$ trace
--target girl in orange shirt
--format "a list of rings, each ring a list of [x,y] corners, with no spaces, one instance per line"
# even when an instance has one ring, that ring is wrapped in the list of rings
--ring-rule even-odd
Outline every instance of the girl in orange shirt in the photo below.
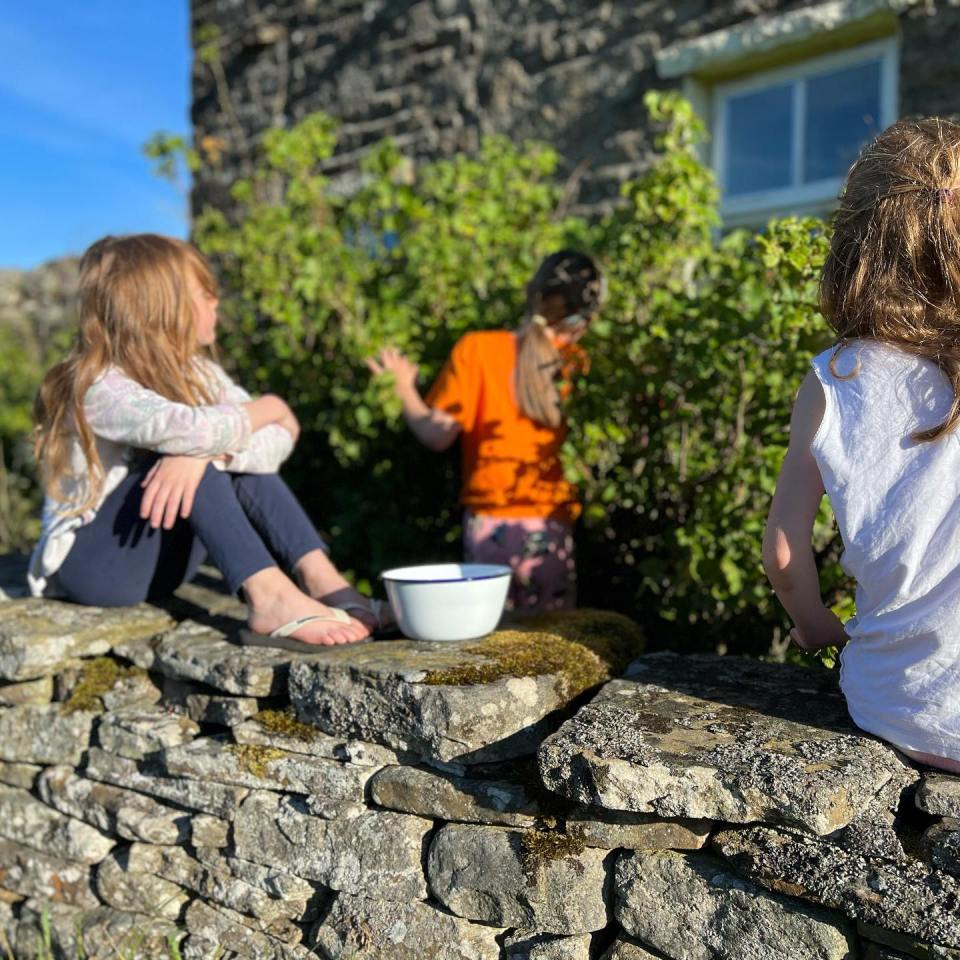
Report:
[[[576,345],[601,305],[604,287],[602,274],[588,255],[565,249],[545,258],[528,285],[525,321],[517,332],[502,330],[470,332],[458,341],[425,400],[417,389],[418,366],[392,347],[367,362],[373,373],[392,372],[406,421],[417,439],[430,449],[444,451],[461,437],[463,482],[460,499],[464,509],[464,549],[466,561],[508,564],[514,572],[507,608],[524,611],[573,608],[577,596],[573,548],[573,525],[581,510],[575,487],[565,480],[559,454],[566,435],[561,406],[566,392],[560,382],[587,370],[586,354]]]

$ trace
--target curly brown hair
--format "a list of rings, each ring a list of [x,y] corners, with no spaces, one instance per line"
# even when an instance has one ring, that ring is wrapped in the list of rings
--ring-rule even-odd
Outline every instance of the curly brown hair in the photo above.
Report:
[[[960,421],[960,125],[943,119],[903,119],[890,126],[864,149],[850,171],[833,220],[833,234],[820,285],[820,309],[838,335],[838,350],[854,338],[883,341],[936,363],[953,387],[954,401],[943,423],[914,435],[917,441],[935,440],[954,429]]]

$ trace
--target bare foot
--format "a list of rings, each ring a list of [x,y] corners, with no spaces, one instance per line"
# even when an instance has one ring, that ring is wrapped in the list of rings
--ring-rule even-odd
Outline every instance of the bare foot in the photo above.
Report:
[[[296,572],[304,591],[310,596],[326,605],[334,607],[356,606],[364,609],[349,611],[352,616],[360,621],[371,630],[381,627],[396,627],[396,618],[388,603],[383,602],[378,619],[371,606],[371,599],[354,589],[336,569],[324,551],[316,550],[304,555],[296,566]]]
[[[258,633],[267,634],[285,624],[303,617],[332,615],[330,607],[306,595],[276,566],[258,572],[244,582],[243,587],[250,609],[248,624],[250,629]],[[321,621],[307,624],[293,632],[290,636],[305,643],[328,645],[351,643],[367,638],[370,634],[370,628],[352,616],[348,624]]]

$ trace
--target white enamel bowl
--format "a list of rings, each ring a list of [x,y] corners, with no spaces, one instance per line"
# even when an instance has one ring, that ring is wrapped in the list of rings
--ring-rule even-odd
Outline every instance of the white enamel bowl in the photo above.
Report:
[[[509,567],[500,565],[444,563],[396,568],[381,573],[387,594],[403,634],[414,640],[447,641],[475,639],[486,635],[495,629],[501,617],[509,588],[511,572]]]

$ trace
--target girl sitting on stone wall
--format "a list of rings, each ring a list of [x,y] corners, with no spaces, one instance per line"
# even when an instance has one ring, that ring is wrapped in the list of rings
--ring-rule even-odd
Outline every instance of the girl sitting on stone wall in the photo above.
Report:
[[[567,432],[562,416],[563,381],[586,370],[586,355],[577,344],[601,305],[604,278],[589,256],[565,249],[546,257],[528,285],[526,318],[518,331],[494,330],[468,333],[458,341],[425,400],[417,389],[417,366],[394,349],[386,349],[368,363],[373,373],[392,372],[407,423],[418,440],[432,450],[443,451],[461,437],[464,550],[467,562],[507,564],[514,570],[507,607],[519,611],[555,610],[575,607],[576,587],[572,527],[581,510],[576,488],[564,479],[559,453]]]
[[[378,609],[350,587],[330,561],[319,534],[277,471],[294,447],[300,427],[288,405],[275,394],[253,399],[210,357],[215,343],[218,299],[216,283],[209,266],[193,247],[177,239],[146,234],[105,238],[92,245],[80,262],[80,331],[68,358],[47,372],[36,403],[36,455],[47,487],[42,535],[30,562],[29,580],[32,594],[62,596],[85,605],[116,606],[163,598],[192,577],[208,552],[232,591],[241,591],[249,606],[249,641],[303,646],[348,643],[365,638],[378,623]],[[302,590],[280,568],[278,561],[298,578]]]
[[[835,227],[821,282],[821,309],[837,334],[837,343],[816,357],[794,405],[788,449],[770,511],[764,546],[764,564],[777,594],[795,624],[791,638],[806,651],[844,642],[840,680],[853,721],[920,762],[960,773],[960,407],[960,127],[941,119],[897,121],[866,148],[851,169],[835,218]],[[856,616],[844,624],[822,604],[811,542],[813,522],[824,491],[832,504],[844,545],[843,566],[857,581]]]

